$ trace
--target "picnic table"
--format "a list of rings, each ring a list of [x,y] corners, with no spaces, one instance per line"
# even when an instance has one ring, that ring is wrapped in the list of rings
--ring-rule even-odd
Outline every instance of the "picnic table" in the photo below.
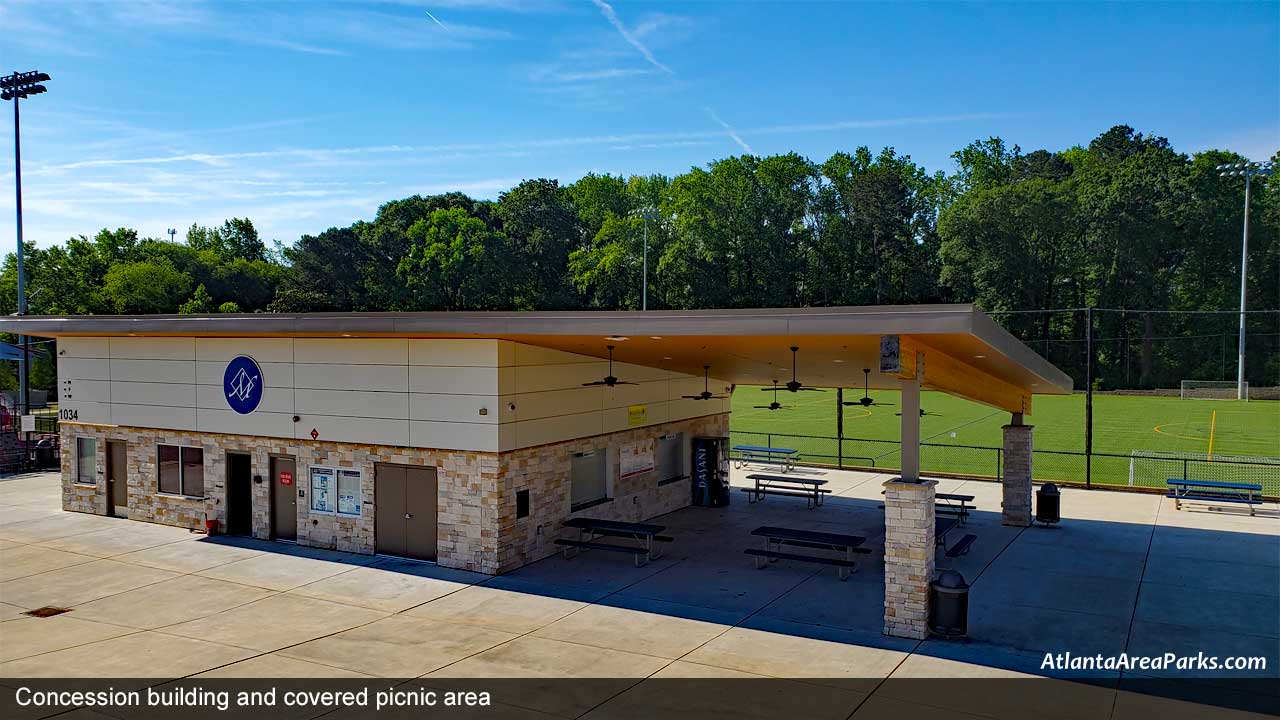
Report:
[[[736,468],[741,469],[749,463],[760,463],[780,465],[784,474],[794,468],[794,462],[799,453],[796,449],[753,445],[736,445],[731,449],[739,453],[739,457],[734,460]]]
[[[762,501],[766,495],[775,495],[799,497],[805,497],[810,509],[822,505],[825,494],[831,493],[820,486],[827,484],[826,480],[808,477],[771,475],[765,474],[752,474],[746,478],[755,482],[754,487],[741,488],[742,492],[748,492],[748,504]]]
[[[935,506],[935,514],[955,516],[961,525],[965,524],[972,508],[968,505],[975,500],[975,496],[971,495],[944,493],[937,493],[934,498],[943,502]]]
[[[756,569],[763,569],[769,563],[781,559],[837,566],[840,580],[846,580],[851,571],[856,571],[857,564],[853,558],[853,554],[870,554],[870,550],[861,546],[866,542],[866,537],[771,526],[761,526],[752,531],[751,535],[765,538],[765,549],[747,548],[744,553],[755,557]],[[844,554],[843,558],[801,554],[781,551],[782,545],[828,550]]]
[[[564,552],[566,558],[583,550],[601,550],[627,553],[633,555],[637,568],[647,561],[659,558],[661,552],[655,552],[657,542],[670,542],[674,539],[660,534],[666,527],[660,525],[578,517],[566,520],[562,526],[579,530],[577,540],[562,538],[555,540],[555,544],[565,547]],[[634,543],[618,544],[598,542],[605,537],[620,538]]]
[[[1166,496],[1175,499],[1175,509],[1180,510],[1183,501],[1196,501],[1211,504],[1215,502],[1230,502],[1248,504],[1251,517],[1255,514],[1253,506],[1261,504],[1260,496],[1262,489],[1261,484],[1197,480],[1191,480],[1183,478],[1169,478],[1166,483],[1171,487]]]
[[[953,529],[959,525],[959,520],[955,518],[935,516],[935,540],[938,545],[943,546],[946,544],[946,535]]]

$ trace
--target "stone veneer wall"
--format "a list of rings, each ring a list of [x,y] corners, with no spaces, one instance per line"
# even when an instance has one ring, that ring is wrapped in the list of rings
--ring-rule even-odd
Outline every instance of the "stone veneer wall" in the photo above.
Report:
[[[929,589],[935,567],[935,501],[937,480],[905,481],[899,477],[883,483],[885,498],[885,556],[884,634],[898,637],[921,639],[928,637]]]
[[[561,533],[562,522],[571,517],[586,517],[627,521],[642,521],[688,506],[691,502],[691,487],[689,478],[661,485],[653,471],[620,479],[618,447],[640,441],[656,444],[656,437],[684,432],[686,469],[691,455],[690,444],[692,438],[702,436],[729,436],[729,413],[722,413],[513,451],[501,454],[501,481],[499,511],[499,547],[495,572],[506,572],[553,554],[560,548],[552,543]],[[609,447],[610,473],[614,480],[610,501],[572,512],[570,494],[570,457],[575,454]],[[526,518],[516,519],[516,493],[523,488],[530,491],[530,512]]]
[[[225,462],[227,452],[241,452],[251,455],[251,475],[263,477],[263,483],[252,483],[253,537],[269,539],[271,531],[270,486],[270,459],[274,454],[291,456],[296,460],[295,487],[309,492],[309,466],[314,465],[359,469],[362,474],[363,509],[360,518],[310,512],[309,497],[298,497],[297,538],[298,544],[368,554],[375,552],[374,464],[390,463],[436,467],[438,487],[438,563],[443,566],[493,573],[497,554],[498,456],[493,453],[407,448],[98,425],[63,422],[62,433],[63,509],[106,515],[106,439],[128,441],[128,518],[203,530],[207,518],[226,524]],[[192,445],[204,449],[205,498],[189,498],[157,493],[156,444]],[[75,437],[97,437],[98,484],[86,485],[75,483]]]
[[[1032,507],[1033,437],[1033,426],[1019,424],[1003,425],[1002,524],[1010,526],[1025,527],[1031,525]]]
[[[569,467],[571,454],[609,447],[613,478],[619,478],[618,446],[684,432],[686,467],[690,456],[688,442],[695,436],[728,436],[729,415],[724,413],[503,453],[436,450],[62,422],[63,509],[106,515],[106,440],[127,441],[128,518],[202,530],[207,517],[226,527],[226,453],[239,452],[251,455],[251,475],[263,477],[263,483],[252,483],[252,529],[254,537],[266,539],[271,536],[270,459],[273,455],[291,456],[296,460],[295,487],[309,492],[309,467],[313,465],[359,469],[362,473],[363,510],[360,518],[310,512],[309,497],[298,497],[297,540],[298,544],[361,553],[375,552],[375,463],[387,463],[436,467],[438,484],[437,551],[439,565],[491,574],[509,571],[554,553],[553,542],[566,518],[580,516],[635,521],[651,518],[689,505],[692,498],[688,479],[661,485],[653,472],[614,480],[611,501],[572,513],[570,507]],[[156,446],[160,443],[204,448],[205,498],[189,498],[158,493]],[[96,437],[98,483],[93,485],[75,483],[75,437]],[[530,489],[530,515],[516,520],[516,491]]]

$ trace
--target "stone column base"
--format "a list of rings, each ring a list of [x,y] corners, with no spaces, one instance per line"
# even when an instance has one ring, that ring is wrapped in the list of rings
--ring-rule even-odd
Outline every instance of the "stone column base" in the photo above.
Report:
[[[903,638],[922,639],[928,637],[929,587],[933,575],[935,560],[935,498],[937,481],[909,481],[896,478],[884,483],[885,493],[885,569],[884,634]]]
[[[1003,488],[1002,525],[1024,527],[1031,525],[1032,511],[1032,495],[1033,425],[1004,425],[1003,429],[1004,433],[1002,482]]]

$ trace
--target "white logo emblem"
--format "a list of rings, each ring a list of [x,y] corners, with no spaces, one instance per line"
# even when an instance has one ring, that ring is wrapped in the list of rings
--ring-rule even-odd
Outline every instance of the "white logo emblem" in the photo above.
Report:
[[[240,368],[238,373],[232,378],[230,396],[242,402],[248,400],[252,393],[258,377],[249,375],[245,368]]]

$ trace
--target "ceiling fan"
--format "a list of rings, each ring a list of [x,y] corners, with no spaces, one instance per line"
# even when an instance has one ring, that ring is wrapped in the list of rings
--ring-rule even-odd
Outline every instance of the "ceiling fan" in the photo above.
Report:
[[[778,384],[776,380],[774,380],[772,390],[774,393],[774,400],[768,405],[764,405],[752,406],[756,409],[764,409],[772,411],[783,409],[787,409],[778,402],[777,398]]]
[[[683,398],[697,400],[722,399],[726,399],[726,396],[721,396],[713,395],[709,390],[709,371],[710,365],[704,365],[704,391],[696,395],[684,395]]]
[[[636,385],[637,383],[622,381],[615,377],[612,372],[613,352],[616,346],[611,345],[607,346],[609,356],[609,366],[608,375],[601,380],[590,382],[582,383],[582,386],[601,386],[614,387],[618,385]]]
[[[787,383],[781,388],[793,393],[800,391],[810,391],[825,392],[823,388],[804,387],[796,378],[796,354],[799,349],[799,346],[791,346],[790,349],[793,355],[793,379]],[[764,391],[771,391],[773,388],[760,388]]]
[[[850,401],[844,401],[842,404],[846,406],[851,406],[858,405],[863,407],[867,407],[883,405],[893,405],[893,403],[878,402],[873,400],[869,395],[869,375],[871,371],[869,368],[863,368],[864,376],[864,396],[858,400]]]

